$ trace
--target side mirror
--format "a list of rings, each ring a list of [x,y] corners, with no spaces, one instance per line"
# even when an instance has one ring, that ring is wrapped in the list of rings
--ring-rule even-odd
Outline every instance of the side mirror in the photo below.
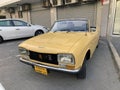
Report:
[[[96,27],[94,26],[90,26],[90,32],[95,32],[96,31]]]
[[[27,26],[31,26],[31,24],[27,24]]]
[[[50,28],[47,28],[47,30],[50,30]]]

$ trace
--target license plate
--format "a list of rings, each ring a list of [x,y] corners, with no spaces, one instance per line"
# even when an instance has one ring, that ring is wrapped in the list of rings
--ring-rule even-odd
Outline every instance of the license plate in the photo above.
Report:
[[[47,69],[42,67],[36,66],[34,66],[35,71],[44,75],[48,75]]]

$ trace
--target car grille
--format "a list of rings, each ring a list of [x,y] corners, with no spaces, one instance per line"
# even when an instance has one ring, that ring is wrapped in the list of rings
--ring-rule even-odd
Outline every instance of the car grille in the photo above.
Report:
[[[30,50],[30,55],[29,53],[30,59],[32,59],[38,61],[47,63],[54,64],[58,65],[57,56],[57,54],[51,54],[39,53],[31,51]]]

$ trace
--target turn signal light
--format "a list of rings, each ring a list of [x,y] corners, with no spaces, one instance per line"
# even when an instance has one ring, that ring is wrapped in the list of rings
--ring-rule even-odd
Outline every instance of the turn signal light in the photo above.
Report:
[[[66,65],[66,69],[72,70],[75,69],[75,66],[71,65]]]

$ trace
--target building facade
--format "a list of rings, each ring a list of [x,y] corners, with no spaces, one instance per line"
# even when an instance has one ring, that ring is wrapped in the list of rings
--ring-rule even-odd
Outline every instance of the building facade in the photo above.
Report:
[[[117,0],[115,6],[115,10],[116,8],[115,13],[114,18],[115,16],[114,23],[113,34],[120,35],[120,0]]]
[[[43,26],[50,27],[53,23],[54,21],[60,19],[77,18],[86,18],[90,20],[91,26],[99,26],[99,30],[100,29],[101,23],[101,12],[102,5],[100,1],[101,0],[5,0],[5,2],[1,2],[0,5],[0,18],[19,18],[31,23],[36,24],[45,25]]]
[[[115,0],[115,1],[112,1],[112,4],[111,7],[114,12],[113,14],[113,20],[115,20],[113,21],[113,30],[112,33],[113,35],[120,35],[120,0]],[[114,5],[112,6],[112,5]],[[113,7],[113,8],[112,7]],[[110,13],[111,14],[111,13]]]
[[[108,30],[107,31],[108,35],[114,36],[118,36],[119,38],[120,34],[120,0],[111,0],[110,2],[109,11],[109,15],[108,19],[109,17],[108,22]]]

